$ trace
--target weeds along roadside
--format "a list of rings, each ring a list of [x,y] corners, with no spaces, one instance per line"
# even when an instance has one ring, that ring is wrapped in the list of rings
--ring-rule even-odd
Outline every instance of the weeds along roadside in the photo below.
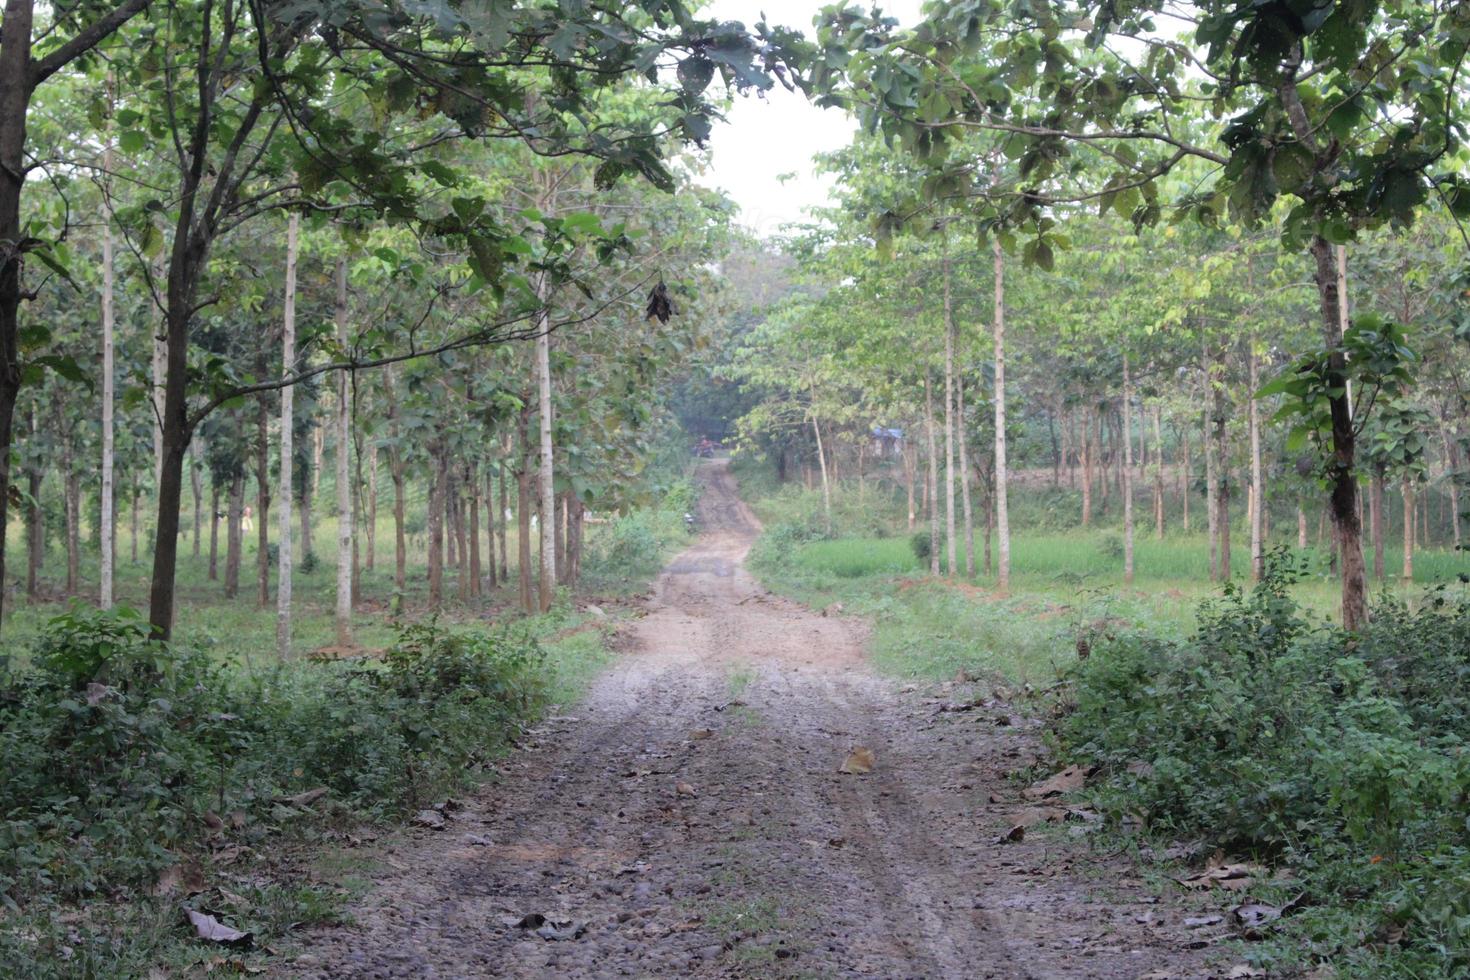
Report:
[[[522,728],[552,705],[572,702],[607,661],[612,616],[562,592],[551,613],[497,624],[435,620],[399,624],[382,654],[355,660],[240,661],[182,644],[165,647],[149,640],[145,620],[129,610],[102,613],[78,604],[51,618],[19,654],[0,659],[0,961],[27,977],[139,976],[156,967],[185,968],[220,957],[243,969],[265,962],[267,946],[288,944],[292,929],[342,916],[352,861],[340,849],[444,803],[485,777]],[[682,514],[693,503],[694,487],[685,476],[661,486],[655,505],[614,519],[588,544],[584,595],[627,596],[643,588],[685,536]],[[194,943],[183,910],[204,911],[251,935],[253,952]]]

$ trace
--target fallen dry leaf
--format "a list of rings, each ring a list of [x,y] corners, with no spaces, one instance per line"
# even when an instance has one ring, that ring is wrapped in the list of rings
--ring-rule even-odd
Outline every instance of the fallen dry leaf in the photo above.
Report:
[[[868,774],[874,770],[876,763],[874,753],[866,747],[855,747],[848,755],[840,767],[838,772],[846,774]]]
[[[1010,828],[1006,833],[1001,835],[995,839],[994,844],[1021,842],[1025,838],[1026,826],[1018,823]]]
[[[1066,819],[1068,811],[1057,808],[1027,808],[1019,811],[1012,816],[1012,824],[1019,826],[1029,827],[1045,823],[1059,823]]]
[[[199,863],[191,860],[174,865],[162,872],[151,890],[154,897],[165,897],[176,894],[188,896],[197,894],[207,889],[203,871]]]
[[[222,923],[213,916],[200,912],[186,909],[186,915],[199,939],[233,948],[245,949],[250,947],[254,941],[251,933],[239,931]]]
[[[690,735],[690,739],[696,741],[711,738],[714,734],[712,729],[704,728],[693,731]]]
[[[677,781],[675,785],[676,794],[680,796],[694,797],[698,795],[694,786],[687,782],[683,781]]]
[[[1221,853],[1217,852],[1207,863],[1203,870],[1177,879],[1178,883],[1189,889],[1206,889],[1217,887],[1230,891],[1242,891],[1250,887],[1253,881],[1265,877],[1265,870],[1262,866],[1246,863],[1228,863]]]
[[[1087,773],[1079,766],[1070,766],[1047,779],[1024,790],[1022,794],[1027,799],[1038,800],[1054,796],[1058,796],[1081,789],[1085,783]]]

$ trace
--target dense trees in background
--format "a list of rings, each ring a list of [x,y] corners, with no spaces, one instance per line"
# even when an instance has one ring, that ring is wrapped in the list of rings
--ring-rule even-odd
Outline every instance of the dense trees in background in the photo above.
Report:
[[[430,604],[445,602],[444,565],[460,566],[460,599],[506,578],[506,503],[523,525],[539,520],[539,586],[526,559],[520,569],[523,604],[547,608],[557,582],[575,578],[585,509],[616,510],[635,499],[661,417],[660,387],[715,324],[713,263],[730,238],[730,205],[695,188],[680,147],[702,141],[728,92],[790,84],[794,34],[700,19],[677,3],[504,4],[480,13],[449,4],[267,3],[206,0],[187,4],[6,5],[0,68],[0,153],[7,163],[0,220],[10,232],[0,291],[0,457],[18,459],[25,484],[12,496],[0,465],[0,500],[22,500],[29,592],[39,595],[53,479],[64,499],[68,594],[80,594],[82,541],[107,558],[99,599],[112,603],[118,523],[129,531],[129,561],[151,550],[150,621],[167,638],[174,620],[179,549],[208,536],[209,570],[227,592],[269,606],[274,544],[282,652],[289,649],[292,510],[300,514],[303,559],[313,561],[312,520],[326,457],[335,490],[338,640],[348,644],[362,562],[373,563],[380,468],[393,484],[398,588],[406,583],[404,494],[428,487]],[[645,325],[642,298],[663,281],[687,317]],[[255,566],[241,578],[248,527],[255,536]]]

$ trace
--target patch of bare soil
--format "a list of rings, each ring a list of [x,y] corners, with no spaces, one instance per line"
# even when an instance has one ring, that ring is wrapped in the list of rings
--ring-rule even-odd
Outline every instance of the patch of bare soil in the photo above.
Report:
[[[867,667],[862,623],[818,614],[760,589],[742,564],[758,529],[722,462],[704,468],[703,535],[661,575],[646,615],[629,626],[619,660],[571,716],[551,719],[504,767],[501,779],[434,829],[415,830],[385,854],[372,889],[352,912],[355,925],[315,931],[282,975],[304,977],[644,977],[1113,978],[1213,976],[1207,939],[1186,922],[1198,909],[1150,895],[1127,860],[1096,852],[1054,800],[1027,799],[1005,774],[1034,759],[1039,748],[1029,723],[998,705],[936,698],[879,676]]]

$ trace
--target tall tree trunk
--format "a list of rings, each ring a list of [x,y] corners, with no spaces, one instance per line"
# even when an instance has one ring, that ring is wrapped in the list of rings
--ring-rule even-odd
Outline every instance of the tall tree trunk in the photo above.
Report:
[[[211,483],[210,538],[208,573],[207,577],[209,581],[218,581],[218,533],[220,517],[220,504],[221,488],[212,478]]]
[[[579,583],[584,546],[584,528],[585,508],[580,498],[573,494],[568,497],[571,510],[568,535],[568,559],[570,567],[569,583],[574,587]]]
[[[1187,536],[1191,531],[1190,506],[1190,499],[1193,491],[1192,484],[1192,468],[1193,464],[1191,443],[1188,434],[1190,429],[1187,424],[1178,428],[1181,434],[1180,489],[1182,504],[1182,525],[1183,531]]]
[[[369,571],[375,570],[376,532],[378,517],[378,463],[379,455],[377,443],[375,439],[368,447],[367,519],[365,523],[366,539],[366,555],[365,568]]]
[[[1440,430],[1446,464],[1449,511],[1449,520],[1453,548],[1457,551],[1461,551],[1463,544],[1460,517],[1460,465],[1458,447],[1450,437],[1447,427],[1441,421]]]
[[[45,472],[38,457],[33,455],[26,465],[27,484],[29,499],[26,506],[27,573],[26,582],[26,596],[34,601],[39,595],[39,579],[44,560],[45,544],[44,512],[41,497],[44,476]],[[33,406],[29,420],[32,446],[39,444],[40,433],[35,410]]]
[[[280,456],[278,494],[280,498],[278,541],[278,573],[276,639],[278,657],[283,661],[290,659],[292,654],[292,585],[293,567],[292,515],[294,444],[294,387],[289,385],[281,390],[280,421]],[[296,299],[299,244],[299,215],[293,211],[288,218],[283,312],[282,353],[283,376],[290,376],[296,370]]]
[[[60,438],[61,450],[60,467],[62,482],[65,531],[66,565],[65,593],[69,596],[75,596],[80,586],[80,476],[76,468],[72,430],[70,426],[63,426]],[[67,415],[71,414],[63,406],[62,411]]]
[[[557,558],[558,582],[564,584],[568,582],[568,571],[566,564],[567,535],[570,518],[569,494],[564,491],[558,497],[555,540],[557,552]]]
[[[916,525],[917,516],[916,509],[916,494],[915,489],[917,470],[917,449],[914,443],[906,436],[901,450],[907,496],[907,528],[911,533]]]
[[[1131,410],[1132,391],[1129,356],[1125,353],[1123,357],[1123,390],[1119,416],[1121,421],[1124,454],[1122,471],[1123,479],[1124,543],[1124,585],[1132,585],[1134,581],[1134,517],[1133,466]]]
[[[1346,313],[1345,273],[1335,266],[1332,247],[1323,237],[1314,237],[1311,248],[1317,269],[1316,273],[1325,345],[1329,352],[1325,381],[1327,390],[1340,392],[1329,399],[1333,451],[1329,469],[1330,490],[1329,503],[1341,555],[1341,612],[1344,629],[1356,631],[1368,622],[1366,579],[1361,543],[1362,531],[1358,511],[1358,495],[1356,477],[1356,433],[1351,411],[1351,396],[1347,391],[1346,360],[1340,346]]]
[[[946,566],[947,574],[952,577],[957,574],[957,543],[955,469],[956,457],[955,449],[954,344],[955,329],[952,308],[952,278],[948,250],[948,232],[943,230],[941,234],[944,347],[944,396],[945,490]]]
[[[485,565],[488,576],[488,584],[492,590],[497,588],[499,584],[497,553],[497,519],[495,511],[495,473],[497,469],[497,463],[490,463],[485,466],[484,491],[483,499],[485,508],[486,529],[488,538],[488,550],[485,556]]]
[[[833,526],[832,517],[832,502],[827,459],[818,419],[813,408],[810,418],[815,438],[822,484],[825,528],[828,535],[831,535]],[[813,402],[815,402],[815,391],[813,391]]]
[[[446,451],[441,440],[435,440],[430,447],[432,468],[427,511],[429,608],[436,612],[442,608],[444,559],[443,540],[443,518],[448,487]]]
[[[115,517],[115,292],[114,249],[110,213],[105,213],[102,230],[102,279],[101,312],[103,338],[102,423],[102,443],[99,536],[100,556],[99,579],[99,606],[106,610],[114,605],[115,548],[116,544]],[[104,154],[104,168],[110,172],[112,157],[110,143]],[[198,553],[197,530],[194,550]]]
[[[538,398],[540,466],[539,475],[540,535],[541,539],[539,606],[542,613],[551,610],[557,581],[555,535],[556,504],[555,500],[552,383],[550,359],[550,320],[545,306],[547,295],[544,277],[538,284],[538,295],[543,306],[537,317],[538,328],[535,351]]]
[[[387,408],[389,439],[388,457],[390,477],[394,488],[393,518],[394,524],[395,568],[394,574],[395,606],[401,614],[406,585],[405,481],[406,471],[402,449],[402,433],[396,392],[394,367],[390,365],[386,369],[383,389]]]
[[[997,550],[997,588],[1002,595],[1008,592],[1010,571],[1010,534],[1008,512],[1008,443],[1006,431],[1007,415],[1005,376],[1005,313],[1004,290],[1004,255],[998,238],[993,237],[994,302],[993,319],[994,346],[995,476],[994,494]]]
[[[453,568],[459,565],[459,553],[457,549],[458,538],[456,529],[458,508],[457,503],[457,483],[451,470],[449,477],[449,486],[444,501],[444,510],[446,534],[446,568]]]
[[[256,465],[257,493],[257,557],[258,603],[262,609],[269,608],[270,598],[269,511],[271,502],[269,464],[269,405],[265,395],[260,395],[257,402]]]
[[[1219,548],[1219,569],[1221,580],[1230,581],[1232,577],[1231,558],[1231,536],[1230,503],[1232,483],[1226,439],[1227,425],[1223,397],[1223,383],[1213,386],[1215,458],[1218,480],[1217,493]],[[1217,366],[1223,369],[1223,363]]]
[[[1252,507],[1251,520],[1251,556],[1253,581],[1260,581],[1264,574],[1265,512],[1266,508],[1265,475],[1262,454],[1259,402],[1254,393],[1259,389],[1259,362],[1253,343],[1248,355],[1249,391],[1249,433],[1251,460]]]
[[[971,483],[971,470],[967,443],[968,441],[965,423],[966,418],[963,373],[959,373],[956,380],[957,411],[960,472],[960,482],[962,497],[965,544],[965,574],[968,579],[974,579],[976,571],[974,528]]]
[[[360,554],[363,536],[361,532],[363,525],[365,482],[363,470],[363,459],[365,455],[362,432],[354,430],[352,436],[353,456],[352,507],[354,533],[352,541],[351,560],[352,575],[351,582],[351,592],[353,608],[357,608],[362,592],[362,576],[363,564]]]
[[[1370,538],[1373,552],[1373,576],[1381,582],[1385,577],[1385,551],[1384,506],[1385,468],[1382,463],[1376,463],[1371,467],[1370,490],[1368,497]]]
[[[226,598],[235,598],[238,594],[243,541],[242,522],[245,476],[242,466],[232,477],[229,489],[226,541],[226,553],[224,589]]]
[[[190,453],[191,458],[188,466],[193,507],[192,553],[194,558],[200,557],[201,549],[202,505],[203,496],[202,475],[202,457],[198,441],[191,442]]]
[[[532,566],[531,519],[533,491],[532,487],[531,450],[529,439],[529,405],[521,413],[518,428],[519,441],[516,473],[517,483],[518,567],[519,588],[522,607],[526,613],[537,612],[538,605],[533,589]]]
[[[1215,441],[1212,434],[1212,408],[1207,408],[1204,414],[1203,446],[1205,457],[1206,483],[1206,510],[1208,526],[1209,552],[1209,576],[1211,581],[1221,580],[1220,565],[1219,502],[1220,490]],[[1208,396],[1208,404],[1214,407],[1213,382],[1209,377],[1208,362],[1206,368],[1207,390],[1211,392]]]
[[[1413,566],[1415,543],[1415,525],[1416,521],[1415,502],[1416,492],[1412,479],[1406,478],[1403,483],[1402,491],[1404,516],[1403,543],[1403,557],[1402,578],[1406,581],[1412,581],[1414,575]]]
[[[500,546],[499,567],[499,577],[502,585],[509,585],[509,566],[508,562],[509,546],[508,542],[509,518],[509,473],[506,458],[511,450],[508,436],[498,465],[499,477],[499,505],[497,509],[496,524],[499,529]]]
[[[338,531],[336,598],[334,616],[336,643],[339,647],[350,648],[353,644],[352,612],[353,608],[353,515],[351,485],[351,458],[352,378],[350,372],[343,371],[338,373],[337,412],[336,486]],[[338,259],[336,270],[335,320],[337,341],[344,350],[348,348],[348,263],[344,256]]]
[[[1084,408],[1083,413],[1082,464],[1083,473],[1082,490],[1082,506],[1081,523],[1083,528],[1090,528],[1092,520],[1093,500],[1094,442],[1091,437],[1092,425],[1090,409]]]
[[[460,481],[456,481],[453,497],[455,502],[454,533],[459,560],[457,586],[458,599],[462,602],[467,602],[471,596],[470,574],[470,564],[468,548],[468,537],[463,492],[469,489],[459,485]]]
[[[1153,413],[1154,450],[1153,456],[1154,474],[1154,508],[1156,539],[1163,540],[1165,536],[1165,493],[1164,470],[1165,464],[1162,437],[1162,406],[1156,402]]]
[[[935,502],[938,488],[938,458],[931,381],[926,367],[924,382],[926,424],[928,439],[928,477],[926,489],[930,527],[930,573],[935,576],[940,575],[940,528],[938,510]]]
[[[478,597],[481,593],[482,570],[480,540],[480,495],[477,469],[473,463],[467,463],[465,470],[465,484],[467,496],[467,509],[469,521],[468,536],[469,559],[468,564],[468,597]]]
[[[135,470],[131,475],[130,528],[130,545],[131,551],[130,562],[134,565],[138,564],[139,558],[139,501],[141,493],[138,475]]]
[[[1298,548],[1304,550],[1308,547],[1308,526],[1306,513],[1303,501],[1299,494],[1297,504],[1297,526]]]

